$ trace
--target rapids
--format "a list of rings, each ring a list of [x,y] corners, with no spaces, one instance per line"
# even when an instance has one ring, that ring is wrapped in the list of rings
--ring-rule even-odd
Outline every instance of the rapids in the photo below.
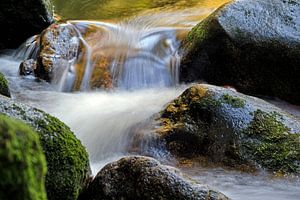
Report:
[[[134,1],[127,0],[120,4],[115,1],[74,1],[53,1],[59,13],[70,19],[82,18],[87,20],[71,20],[66,22],[76,28],[85,52],[81,66],[83,73],[79,91],[71,93],[70,85],[74,85],[74,76],[78,75],[75,71],[69,69],[56,76],[60,80],[55,80],[52,84],[36,80],[34,76],[19,77],[18,68],[22,59],[36,56],[38,49],[35,35],[17,50],[0,58],[0,71],[5,74],[9,81],[12,97],[19,101],[41,109],[57,117],[66,123],[87,148],[90,158],[93,174],[97,173],[104,165],[125,155],[138,154],[149,155],[171,165],[178,165],[177,161],[172,158],[161,146],[146,142],[151,140],[145,132],[145,143],[141,144],[138,150],[132,150],[132,131],[137,125],[141,125],[161,110],[170,101],[182,93],[187,86],[179,84],[178,78],[179,74],[180,55],[179,48],[181,40],[190,28],[215,8],[226,1],[201,1],[197,0],[189,1],[178,1],[174,5],[173,1],[140,1],[139,6],[130,6]],[[272,179],[264,173],[250,174],[213,167],[188,167],[179,165],[180,168],[194,178],[219,190],[233,199],[239,200],[254,199],[286,199],[295,200],[300,198],[300,180]],[[92,59],[96,54],[109,58],[109,67],[115,89],[107,90],[93,90],[89,85],[93,72],[94,65]],[[282,102],[275,103],[295,113],[299,113],[296,109]],[[91,27],[96,27],[96,33],[90,37],[83,33]],[[112,22],[112,19],[124,17],[132,17],[125,20]],[[93,21],[89,20],[109,19],[111,21]],[[126,7],[130,7],[129,12],[123,12]],[[80,13],[73,12],[79,6]],[[99,11],[97,5],[101,5],[101,11]],[[93,12],[89,12],[92,8],[96,8]],[[105,37],[97,38],[98,34]],[[72,61],[69,67],[74,67]],[[190,6],[189,12],[185,9]],[[150,11],[156,13],[149,15]],[[83,7],[81,2],[86,2]]]

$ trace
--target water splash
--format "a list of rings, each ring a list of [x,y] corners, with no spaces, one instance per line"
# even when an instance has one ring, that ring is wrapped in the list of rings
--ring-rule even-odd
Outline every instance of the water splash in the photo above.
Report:
[[[36,35],[29,38],[15,51],[14,52],[12,56],[13,57],[16,59],[25,60],[33,58],[37,58],[39,50],[39,35]]]
[[[87,60],[100,57],[108,60],[107,68],[109,69],[113,85],[118,88],[127,89],[131,89],[146,88],[158,86],[173,86],[178,83],[180,59],[179,51],[180,41],[178,35],[180,31],[188,31],[184,28],[164,28],[156,27],[152,23],[144,23],[140,20],[135,19],[117,24],[88,21],[69,21],[81,30],[85,27],[86,30],[90,25],[97,26],[96,32],[84,41],[87,51],[85,56],[88,56]],[[85,66],[85,70],[81,85],[81,90],[87,90],[89,81],[92,74],[92,70],[96,67],[93,61],[88,61],[89,64]],[[98,42],[89,44],[89,40],[96,40]]]

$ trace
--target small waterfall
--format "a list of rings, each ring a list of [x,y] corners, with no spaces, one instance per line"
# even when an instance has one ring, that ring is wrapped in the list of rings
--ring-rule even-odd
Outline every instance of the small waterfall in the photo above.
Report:
[[[70,92],[76,90],[87,91],[92,88],[107,87],[106,85],[96,84],[92,82],[111,82],[112,87],[121,89],[130,90],[142,88],[161,87],[168,87],[178,84],[180,57],[179,50],[180,42],[179,35],[184,31],[188,32],[186,28],[166,27],[160,27],[156,24],[154,19],[149,20],[149,16],[135,18],[115,24],[106,22],[86,21],[70,21],[59,26],[59,32],[62,38],[54,36],[51,32],[49,37],[53,37],[55,51],[54,55],[47,55],[52,62],[51,83],[57,86],[58,91]],[[33,36],[26,41],[13,55],[16,59],[37,59],[39,51],[40,36]],[[66,42],[65,39],[71,29],[76,31],[77,36]],[[67,52],[75,52],[75,48],[80,48],[77,57]],[[64,51],[64,56],[62,59],[58,54]],[[93,70],[98,68],[98,74]],[[109,74],[103,77],[103,73]],[[69,31],[66,27],[69,26]]]
[[[180,59],[178,51],[180,43],[178,39],[178,34],[179,28],[162,28],[156,27],[148,22],[143,24],[143,21],[130,20],[132,21],[113,24],[101,22],[85,21],[70,21],[69,23],[73,24],[78,32],[79,37],[84,47],[85,55],[85,64],[81,66],[84,70],[80,86],[80,91],[89,90],[90,81],[93,74],[93,69],[99,64],[92,59],[99,58],[106,59],[108,62],[106,66],[110,73],[111,80],[114,87],[125,89],[131,89],[146,88],[158,86],[162,87],[175,85],[178,83]],[[88,32],[89,26],[93,25],[97,29],[92,36],[88,36],[83,32]],[[104,77],[96,77],[100,79]]]
[[[28,59],[35,58],[38,56],[39,48],[39,35],[34,35],[36,36],[33,36],[28,39],[14,52],[12,56],[17,59],[21,59],[24,60]]]
[[[80,31],[77,27],[77,26],[70,23],[67,23],[72,25],[77,33],[79,39],[83,45],[83,47],[85,50],[85,64],[84,68],[85,68],[82,81],[80,86],[80,90],[83,91],[85,91],[89,89],[89,81],[91,77],[92,73],[93,66],[92,63],[92,50],[90,46],[83,37]]]

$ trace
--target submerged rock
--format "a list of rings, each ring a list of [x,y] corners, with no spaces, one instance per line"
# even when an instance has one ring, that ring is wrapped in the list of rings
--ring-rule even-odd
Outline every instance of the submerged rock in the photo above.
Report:
[[[9,89],[8,82],[2,73],[0,71],[0,94],[8,97],[11,97],[10,91]]]
[[[212,190],[206,186],[199,184],[180,173],[179,171],[160,164],[159,162],[151,158],[137,156],[132,157],[126,157],[105,166],[97,175],[86,190],[79,199],[84,200],[88,199],[91,200],[121,200],[141,199],[146,200],[155,199],[168,200],[166,199],[187,200],[204,200],[208,199],[215,200],[223,200],[228,199],[226,196],[219,192]]]
[[[46,157],[48,171],[46,177],[46,184],[47,196],[49,200],[58,200],[62,199],[67,200],[72,200],[76,199],[81,191],[85,186],[90,175],[89,162],[87,152],[80,142],[66,125],[57,119],[42,111],[32,107],[18,103],[6,98],[0,96],[0,113],[3,113],[13,118],[18,119],[32,126],[38,134],[41,142],[42,147]]]
[[[159,138],[164,140],[168,149],[174,154],[185,157],[190,157],[205,156],[215,162],[220,162],[232,166],[236,166],[244,164],[249,164],[253,166],[260,166],[271,171],[276,171],[296,173],[300,173],[300,119],[285,112],[271,104],[257,98],[241,94],[232,90],[215,86],[201,84],[193,86],[188,89],[180,96],[168,105],[161,113],[161,115],[156,121],[161,125],[156,131]]]
[[[13,120],[4,115],[0,115],[0,189],[0,199],[5,200],[11,199],[16,200],[46,200],[45,184],[46,166],[46,160],[41,148],[38,136],[30,127],[19,121]]]
[[[40,33],[44,29],[51,24],[53,20],[52,15],[52,6],[49,0],[17,0],[19,1],[11,0],[2,0],[0,3],[0,20],[1,30],[0,49],[9,48],[16,48],[23,42],[28,38],[33,35]]]
[[[192,82],[196,80],[204,80],[211,84],[220,85],[231,85],[235,87],[243,93],[275,96],[296,104],[300,104],[300,40],[300,21],[298,15],[300,11],[300,2],[296,0],[235,0],[223,6],[206,19],[193,28],[184,43],[186,53],[183,57],[181,67],[181,81],[186,82]]]

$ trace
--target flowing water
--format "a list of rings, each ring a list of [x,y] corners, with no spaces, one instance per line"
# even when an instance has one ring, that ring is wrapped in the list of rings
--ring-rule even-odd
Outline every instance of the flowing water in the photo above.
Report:
[[[13,98],[21,102],[40,108],[64,121],[74,132],[86,147],[89,153],[93,174],[97,173],[105,164],[126,155],[139,154],[152,156],[168,164],[177,165],[177,161],[173,159],[163,147],[158,144],[151,144],[151,134],[143,133],[137,150],[133,144],[137,142],[132,138],[132,134],[147,122],[156,113],[163,109],[164,105],[182,93],[187,86],[178,84],[180,57],[179,46],[189,29],[218,6],[226,1],[193,0],[189,1],[180,0],[176,1],[156,0],[133,1],[129,0],[98,0],[64,1],[54,0],[56,10],[67,19],[85,19],[85,21],[73,20],[65,22],[75,27],[83,46],[84,53],[80,67],[82,79],[78,84],[80,89],[72,93],[69,85],[75,85],[73,76],[79,76],[76,70],[67,70],[63,73],[55,75],[60,79],[51,84],[43,81],[37,81],[34,76],[18,77],[18,66],[23,58],[35,57],[38,50],[35,36],[29,39],[25,45],[11,55],[0,57],[0,71],[6,75],[9,81]],[[233,199],[239,200],[254,199],[288,199],[295,200],[300,198],[300,179],[273,179],[264,173],[256,174],[251,174],[214,167],[192,166],[178,166],[194,178],[223,192]],[[113,89],[107,90],[93,90],[91,86],[91,80],[95,79],[93,70],[98,66],[93,59],[100,57],[108,60],[107,65],[112,78]],[[298,109],[281,102],[277,104],[289,109],[299,115]],[[92,27],[94,28],[93,34],[88,35],[85,31]],[[119,19],[127,17],[124,21]],[[61,92],[66,90],[70,93]],[[70,67],[74,67],[72,62]]]

